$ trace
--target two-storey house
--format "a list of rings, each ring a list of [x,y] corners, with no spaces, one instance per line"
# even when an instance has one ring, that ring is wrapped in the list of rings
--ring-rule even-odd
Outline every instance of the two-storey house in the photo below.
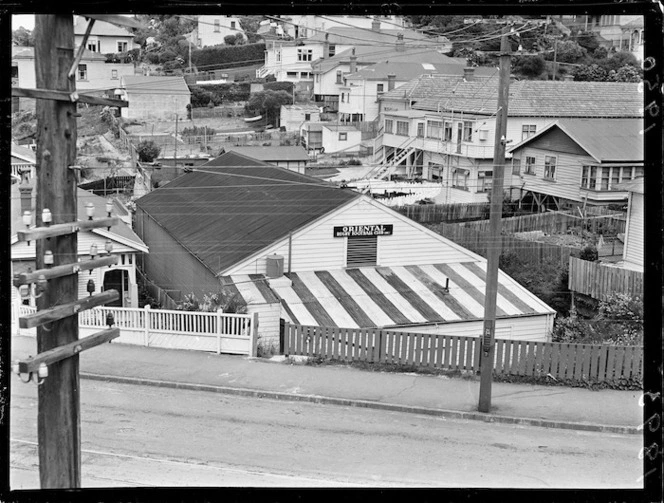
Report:
[[[246,35],[241,25],[238,17],[227,15],[199,15],[197,18],[197,26],[193,34],[193,38],[197,46],[201,48],[205,47],[225,44],[224,37],[231,35],[240,35],[246,40]]]
[[[291,16],[281,18],[285,20],[284,28],[288,34],[294,38],[305,38],[317,32],[324,32],[334,27],[352,27],[364,29],[383,29],[406,28],[406,22],[402,16],[365,16],[343,15],[318,16],[306,15],[289,15]]]
[[[384,131],[376,145],[381,177],[400,174],[439,180],[444,188],[441,195],[447,202],[480,202],[487,201],[493,175],[493,162],[496,120],[498,79],[465,78],[438,76],[423,76],[380,97]],[[611,120],[643,117],[642,96],[638,91],[636,83],[553,81],[515,81],[510,84],[507,127],[504,141],[513,145],[535,134],[551,123],[564,118],[586,118]]]
[[[90,52],[94,52],[102,54],[127,52],[137,47],[134,41],[134,34],[125,28],[112,23],[98,20],[94,24],[87,40],[85,49]],[[74,21],[75,44],[77,48],[82,44],[89,22],[82,16],[75,16]]]
[[[521,200],[526,199],[540,209],[547,208],[557,209],[565,202],[583,203],[590,205],[603,205],[613,203],[624,203],[629,195],[623,185],[643,175],[643,146],[642,137],[639,133],[643,128],[643,121],[639,118],[625,119],[559,119],[508,150],[512,155],[512,169],[506,172],[506,179],[511,179],[511,186],[520,193],[516,194]]]

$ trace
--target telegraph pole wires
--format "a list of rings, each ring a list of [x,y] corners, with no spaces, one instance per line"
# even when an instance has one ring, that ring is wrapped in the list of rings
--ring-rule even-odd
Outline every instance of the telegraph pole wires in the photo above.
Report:
[[[480,367],[481,376],[479,402],[478,411],[483,412],[490,412],[492,376],[494,364],[494,350],[496,315],[496,306],[498,286],[499,260],[501,249],[501,228],[506,140],[510,75],[511,65],[510,44],[508,38],[510,31],[509,26],[504,26],[502,30],[500,60],[498,99],[498,108],[496,116],[493,168],[493,180],[490,205],[490,234],[487,258],[485,309],[483,331],[481,340]]]

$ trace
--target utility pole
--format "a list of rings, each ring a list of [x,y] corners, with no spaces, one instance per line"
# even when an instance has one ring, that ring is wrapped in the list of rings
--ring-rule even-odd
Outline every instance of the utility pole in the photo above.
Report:
[[[175,117],[175,121],[174,150],[174,166],[176,169],[176,174],[177,172],[177,144],[178,124],[178,115],[177,113]]]
[[[79,359],[77,355],[49,365],[48,376],[38,388],[38,429],[40,480],[41,488],[79,488],[81,483],[80,434]],[[44,209],[50,209],[53,224],[77,222],[77,191],[75,171],[67,168],[75,164],[77,134],[76,103],[38,98],[36,106],[38,128],[37,152],[36,214],[38,223]],[[68,72],[74,61],[74,42],[73,15],[37,15],[35,19],[35,64],[37,88],[75,92],[75,80],[68,78]],[[77,340],[78,336],[78,316],[71,316],[37,328],[37,351],[41,353]],[[77,233],[36,240],[36,268],[44,268],[44,251],[52,250],[55,266],[77,262]],[[38,309],[45,310],[55,305],[75,301],[78,297],[78,278],[75,274],[49,280],[48,288],[37,301]]]
[[[493,180],[490,205],[490,239],[488,248],[484,321],[480,357],[480,370],[481,374],[479,404],[478,411],[483,412],[489,412],[491,407],[491,393],[492,375],[494,364],[494,347],[496,312],[496,305],[498,286],[499,259],[501,250],[501,226],[507,121],[508,112],[509,85],[511,65],[510,47],[508,36],[510,29],[507,25],[502,29],[498,97],[498,108],[496,116],[496,123],[493,168]]]

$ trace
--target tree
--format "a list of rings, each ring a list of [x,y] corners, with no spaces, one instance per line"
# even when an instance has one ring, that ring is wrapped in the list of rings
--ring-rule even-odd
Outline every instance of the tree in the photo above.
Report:
[[[243,38],[241,34],[232,34],[224,37],[224,43],[227,45],[241,45],[241,40],[242,42]]]
[[[249,113],[254,112],[265,116],[269,122],[271,118],[275,118],[279,112],[282,105],[292,104],[292,96],[285,91],[281,90],[277,91],[267,90],[253,94],[245,106],[245,110]]]
[[[569,40],[565,40],[557,42],[555,56],[556,54],[556,60],[561,63],[576,63],[587,56],[587,51],[576,42]],[[550,60],[554,60],[554,52],[550,52],[546,54],[546,59]]]
[[[592,65],[578,67],[573,74],[575,81],[605,81],[607,77],[607,73],[602,67],[597,64],[590,64]]]
[[[524,56],[517,58],[515,64],[514,71],[527,78],[531,78],[536,77],[542,74],[546,68],[546,61],[540,56]]]
[[[260,40],[261,38],[257,33],[261,22],[265,18],[262,16],[239,16],[239,20],[247,38],[247,43],[254,43]]]
[[[595,33],[586,31],[579,31],[575,36],[577,43],[588,52],[591,53],[599,48],[600,44]]]
[[[161,150],[160,147],[150,140],[144,140],[138,144],[136,149],[139,157],[139,161],[144,162],[153,162],[158,156]]]
[[[34,46],[34,37],[33,33],[29,30],[21,26],[16,30],[12,31],[12,41],[15,45],[20,46]]]
[[[607,80],[614,82],[639,82],[642,80],[642,76],[640,70],[630,65],[625,65],[616,71],[612,70],[609,73]]]

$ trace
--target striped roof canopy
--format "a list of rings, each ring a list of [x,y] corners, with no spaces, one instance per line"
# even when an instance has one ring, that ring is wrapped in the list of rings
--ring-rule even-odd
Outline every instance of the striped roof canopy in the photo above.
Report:
[[[273,303],[277,294],[283,306],[282,314],[292,323],[306,325],[347,328],[396,327],[476,321],[482,320],[484,315],[486,266],[485,260],[451,264],[351,268],[342,270],[297,272],[286,274],[292,283],[275,281],[269,286],[261,275],[236,275],[223,278],[223,282],[242,296],[249,303]],[[504,273],[500,272],[496,314],[498,318],[546,315],[556,312]],[[444,289],[449,278],[449,290]]]

